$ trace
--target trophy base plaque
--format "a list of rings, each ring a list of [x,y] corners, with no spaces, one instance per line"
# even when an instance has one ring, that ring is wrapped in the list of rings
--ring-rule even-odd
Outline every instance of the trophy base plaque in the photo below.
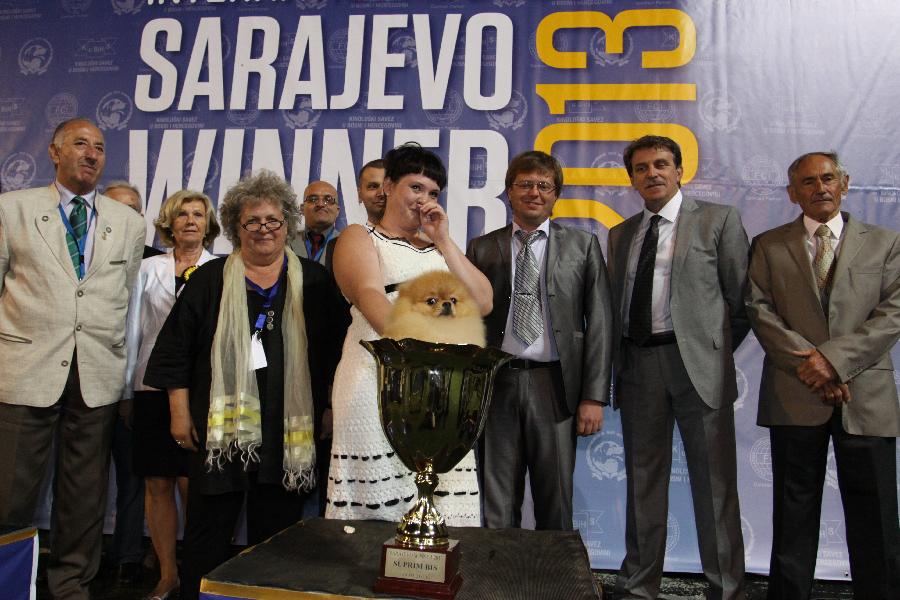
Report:
[[[420,549],[402,546],[392,537],[384,543],[382,549],[381,574],[376,581],[373,591],[394,594],[400,596],[409,596],[442,600],[453,600],[463,581],[459,571],[460,550],[458,540],[450,540],[449,547]]]

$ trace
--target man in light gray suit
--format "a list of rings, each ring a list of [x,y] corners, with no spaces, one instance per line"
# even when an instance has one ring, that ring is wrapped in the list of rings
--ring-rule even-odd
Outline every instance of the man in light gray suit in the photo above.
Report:
[[[615,381],[615,405],[621,410],[627,479],[626,552],[616,583],[617,590],[627,598],[657,598],[664,560],[667,525],[668,489],[672,456],[673,422],[679,427],[688,466],[702,567],[709,584],[708,599],[743,599],[744,555],[736,481],[736,457],[733,408],[737,395],[733,352],[750,329],[744,313],[743,299],[749,244],[736,208],[693,200],[681,194],[682,160],[680,147],[668,137],[646,136],[630,143],[624,153],[624,163],[632,184],[644,201],[644,210],[609,230],[607,255],[617,318]]]
[[[55,437],[56,469],[51,524],[51,551],[48,566],[48,585],[54,598],[89,598],[88,585],[99,567],[112,433],[125,375],[125,321],[129,292],[139,267],[146,233],[145,222],[135,211],[95,191],[106,161],[103,133],[88,119],[78,118],[59,124],[48,150],[56,169],[56,180],[51,186],[7,193],[0,196],[0,466],[0,523],[31,524]]]
[[[499,372],[480,449],[485,525],[494,528],[520,527],[526,469],[530,480],[537,529],[571,530],[576,435],[594,435],[602,426],[604,405],[608,404],[612,351],[613,318],[608,278],[599,242],[591,233],[562,226],[548,220],[563,184],[562,170],[556,159],[542,152],[532,151],[515,156],[507,169],[505,185],[514,218],[510,225],[470,241],[467,258],[487,276],[494,289],[493,310],[486,318],[488,345],[500,347],[516,357]]]
[[[773,536],[768,593],[769,599],[802,600],[810,597],[818,547],[821,503],[829,441],[833,443],[843,507],[854,597],[870,599],[897,598],[900,593],[900,535],[896,489],[896,438],[900,433],[900,409],[890,353],[900,334],[900,233],[858,221],[839,209],[850,179],[835,152],[812,152],[797,158],[788,169],[788,195],[803,211],[797,219],[760,235],[754,242],[746,309],[765,354],[760,390],[758,424],[770,428],[773,480]]]

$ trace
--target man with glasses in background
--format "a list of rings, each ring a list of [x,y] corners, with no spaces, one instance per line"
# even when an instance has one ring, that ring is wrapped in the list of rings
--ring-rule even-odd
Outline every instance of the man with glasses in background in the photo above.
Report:
[[[480,451],[485,526],[493,528],[520,527],[526,470],[529,474],[536,529],[571,530],[576,435],[591,435],[602,429],[604,405],[608,404],[612,355],[613,314],[607,272],[599,242],[592,233],[552,223],[549,219],[563,183],[562,170],[556,159],[540,151],[527,151],[512,159],[504,180],[514,222],[470,242],[466,255],[490,280],[494,289],[493,310],[486,318],[488,343],[516,356],[498,374]]]
[[[296,236],[290,241],[290,247],[298,256],[316,261],[323,265],[327,265],[329,250],[328,243],[339,235],[339,231],[334,226],[340,211],[336,187],[327,182],[323,181],[314,181],[305,188],[301,208],[304,220],[304,229],[297,232]]]

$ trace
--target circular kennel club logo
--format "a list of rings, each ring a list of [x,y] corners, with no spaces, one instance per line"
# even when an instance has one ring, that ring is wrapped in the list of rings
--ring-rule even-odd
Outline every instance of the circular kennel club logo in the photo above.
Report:
[[[635,112],[639,120],[642,122],[663,123],[672,121],[675,116],[675,108],[664,102],[655,101],[650,101],[638,102],[635,107]]]
[[[308,98],[303,98],[299,103],[298,107],[292,110],[285,110],[281,112],[287,125],[293,129],[309,129],[315,127],[321,117],[321,113],[312,108],[312,101]]]
[[[327,52],[333,63],[342,65],[346,62],[349,31],[347,28],[336,30],[336,31],[330,35],[327,41]]]
[[[440,127],[449,127],[456,123],[462,115],[463,107],[463,101],[459,93],[453,90],[448,90],[445,108],[438,110],[426,110],[425,115],[430,122]]]
[[[667,533],[665,549],[665,554],[667,555],[677,546],[680,539],[680,524],[676,517],[669,511],[667,519]]]
[[[132,116],[133,108],[133,104],[129,96],[123,92],[119,91],[114,91],[105,95],[97,105],[96,116],[100,128],[104,130],[119,130],[124,129]]]
[[[704,125],[709,131],[726,133],[734,130],[740,122],[742,113],[740,105],[732,95],[725,93],[709,92],[702,97],[699,104],[699,115]]]
[[[404,66],[409,67],[417,67],[417,56],[416,43],[414,37],[406,33],[402,33],[395,36],[390,43],[391,52],[395,54],[403,54],[405,58],[404,61]]]
[[[67,13],[71,15],[81,15],[85,14],[91,3],[91,0],[63,0],[60,4],[61,8]]]
[[[245,127],[256,121],[259,116],[260,112],[258,108],[259,101],[258,92],[254,90],[249,90],[247,94],[246,104],[244,109],[228,109],[226,113],[226,118],[233,124],[240,127]]]
[[[622,168],[623,166],[621,154],[610,152],[606,152],[598,155],[591,163],[591,168],[596,169],[605,169]],[[596,199],[601,201],[610,196],[622,196],[628,194],[632,188],[628,186],[604,186],[601,192],[599,186],[595,186],[598,192]]]
[[[0,182],[4,191],[10,191],[28,188],[35,177],[36,171],[36,164],[32,155],[24,152],[18,152],[9,156],[0,167]]]
[[[761,479],[768,482],[773,482],[773,476],[771,460],[771,446],[769,437],[761,437],[751,447],[748,453],[751,467],[756,475]]]
[[[623,36],[622,53],[606,53],[606,35],[604,31],[600,30],[595,33],[591,38],[589,44],[589,52],[596,65],[620,67],[626,65],[630,60],[633,50],[633,46],[630,35],[626,33]]]
[[[586,463],[592,477],[599,480],[610,479],[616,481],[623,481],[626,477],[623,442],[621,433],[613,431],[604,431],[599,435],[593,436],[585,452]]]
[[[736,411],[742,409],[745,403],[749,388],[749,382],[743,370],[735,366],[736,383],[738,396],[734,404],[734,410]]]
[[[67,92],[62,92],[55,95],[49,100],[45,110],[45,117],[49,126],[53,128],[65,121],[73,118],[78,115],[78,102],[76,96]]]
[[[772,159],[767,156],[759,155],[750,158],[741,170],[741,179],[751,187],[751,193],[758,197],[770,197],[783,191],[785,182],[781,167]]]
[[[21,73],[27,75],[41,75],[46,72],[53,58],[53,48],[50,42],[44,38],[33,38],[25,43],[20,50],[18,58],[18,62]]]
[[[210,158],[204,183],[202,187],[205,189],[207,186],[207,182],[215,181],[219,174],[220,165],[218,161],[214,156]],[[185,156],[183,167],[183,172],[185,179],[184,184],[187,188],[189,178],[193,171],[195,153],[192,152]]]
[[[145,3],[145,0],[111,0],[111,5],[115,14],[120,15],[126,15],[135,14],[139,12]]]
[[[509,104],[504,108],[497,111],[491,111],[484,113],[487,119],[489,124],[493,129],[500,130],[518,130],[523,124],[528,112],[528,105],[524,96],[519,92],[514,90]]]

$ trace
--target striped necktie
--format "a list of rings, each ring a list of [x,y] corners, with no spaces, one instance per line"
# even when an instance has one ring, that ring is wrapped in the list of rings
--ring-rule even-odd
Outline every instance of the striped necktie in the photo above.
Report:
[[[77,277],[82,278],[81,265],[83,261],[83,256],[79,248],[78,241],[85,236],[87,228],[87,214],[86,201],[80,196],[75,196],[72,201],[74,205],[69,216],[69,223],[71,227],[71,232],[67,230],[66,239],[69,252]]]
[[[544,232],[537,230],[527,233],[520,229],[516,234],[522,246],[517,255],[514,288],[513,321],[513,332],[522,342],[529,346],[543,333],[544,327],[541,309],[541,303],[539,277],[539,268],[534,254],[530,246]]]

